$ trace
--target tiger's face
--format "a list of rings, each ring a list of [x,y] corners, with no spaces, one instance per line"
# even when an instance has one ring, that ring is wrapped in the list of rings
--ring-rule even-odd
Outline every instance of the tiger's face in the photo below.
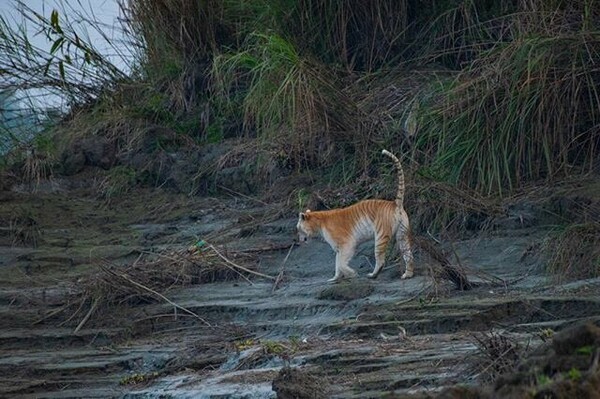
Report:
[[[310,238],[316,235],[318,232],[311,222],[311,217],[310,210],[306,210],[308,211],[299,213],[299,217],[297,225],[298,236],[299,242],[306,242]]]

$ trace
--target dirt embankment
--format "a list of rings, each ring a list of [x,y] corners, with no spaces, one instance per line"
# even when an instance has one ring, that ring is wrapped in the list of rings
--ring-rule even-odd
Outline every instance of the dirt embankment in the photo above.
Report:
[[[335,286],[325,283],[333,274],[334,257],[330,248],[319,240],[300,247],[293,245],[295,213],[285,202],[269,204],[249,196],[232,194],[221,198],[197,198],[151,189],[136,189],[108,201],[89,187],[71,180],[54,179],[32,194],[14,187],[0,202],[0,269],[0,391],[2,396],[47,397],[226,397],[239,398],[296,397],[402,397],[440,389],[457,384],[480,385],[517,366],[516,372],[496,380],[485,392],[464,387],[442,393],[460,392],[500,397],[506,392],[527,395],[578,393],[576,386],[597,387],[597,327],[588,326],[568,333],[567,326],[599,316],[598,279],[558,282],[546,274],[543,251],[549,232],[537,206],[514,208],[494,223],[494,229],[451,242],[452,265],[459,260],[473,288],[462,292],[435,273],[437,262],[424,251],[418,252],[416,277],[400,281],[401,258],[394,257],[376,281],[365,278],[373,266],[372,245],[364,245],[351,263],[361,277]]]

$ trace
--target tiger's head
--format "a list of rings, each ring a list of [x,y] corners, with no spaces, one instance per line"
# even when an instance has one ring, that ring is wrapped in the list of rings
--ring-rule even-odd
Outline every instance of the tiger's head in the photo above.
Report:
[[[307,209],[305,212],[299,213],[299,217],[297,227],[299,242],[306,242],[310,238],[318,234],[318,227],[314,224],[314,219],[311,214],[311,211]]]

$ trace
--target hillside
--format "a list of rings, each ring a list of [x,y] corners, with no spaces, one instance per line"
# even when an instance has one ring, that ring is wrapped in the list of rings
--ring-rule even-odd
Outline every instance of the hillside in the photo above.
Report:
[[[22,5],[22,16],[49,40],[47,48],[36,48],[26,33],[0,19],[0,93],[16,93],[23,98],[50,95],[64,99],[62,109],[40,109],[40,101],[30,98],[25,115],[37,115],[36,128],[0,121],[0,282],[0,397],[342,397],[582,397],[598,393],[600,248],[600,69],[600,8],[592,1],[412,1],[256,0],[246,1],[130,0],[122,3],[124,39],[114,49],[128,47],[127,69],[114,63],[77,29],[103,27],[90,17],[55,8],[43,16]],[[385,148],[399,155],[406,175],[406,207],[416,250],[416,276],[401,281],[402,254],[388,253],[388,265],[376,281],[365,278],[375,262],[372,243],[363,244],[352,262],[360,277],[336,284],[326,282],[334,273],[334,252],[319,239],[300,246],[295,240],[298,211],[340,208],[368,198],[394,199],[397,173],[380,151]]]

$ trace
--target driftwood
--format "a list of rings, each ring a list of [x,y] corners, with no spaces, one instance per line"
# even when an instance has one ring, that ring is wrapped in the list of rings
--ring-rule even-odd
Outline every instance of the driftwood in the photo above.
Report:
[[[461,265],[453,265],[448,259],[448,257],[436,242],[429,238],[421,236],[413,236],[413,242],[435,260],[440,266],[433,271],[440,277],[449,280],[454,283],[456,289],[463,291],[472,289],[472,285],[469,281],[465,272]]]

